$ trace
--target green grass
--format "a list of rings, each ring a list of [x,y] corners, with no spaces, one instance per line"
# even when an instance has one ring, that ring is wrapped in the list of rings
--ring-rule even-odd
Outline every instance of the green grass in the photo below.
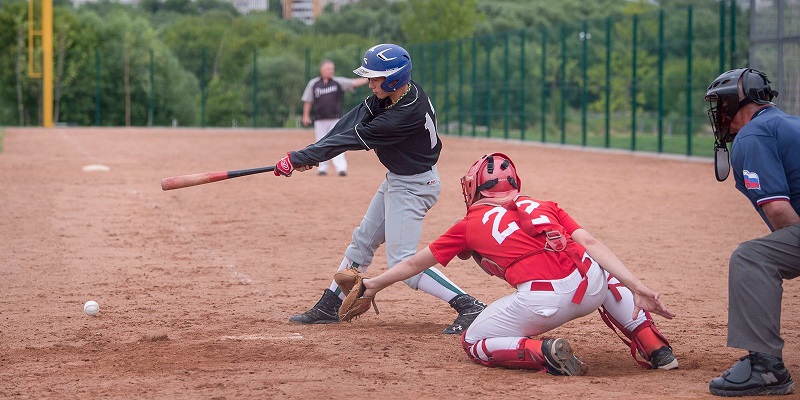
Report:
[[[0,128],[0,152],[1,154],[4,150],[3,142],[4,138],[4,133],[5,133],[3,128]]]
[[[704,157],[713,157],[713,136],[705,120],[692,120],[691,128],[693,132],[690,139],[686,132],[687,119],[681,116],[665,116],[661,122],[662,137],[659,144],[658,130],[659,120],[655,113],[638,113],[636,120],[636,135],[632,137],[631,120],[629,113],[612,114],[609,123],[609,137],[606,139],[606,114],[587,113],[585,129],[580,112],[569,112],[562,131],[561,122],[551,115],[547,116],[545,123],[546,131],[543,136],[540,119],[529,116],[525,121],[524,141],[601,148]],[[474,118],[466,112],[460,124],[457,118],[459,114],[455,112],[439,118],[439,132],[455,136],[480,137],[519,140],[524,138],[519,126],[520,118],[519,114],[514,114],[504,119],[503,115],[492,114],[491,126],[477,124],[473,127],[472,120],[484,120],[485,114],[481,114]],[[586,138],[582,136],[586,130]]]
[[[687,143],[687,135],[683,134],[664,135],[659,148],[658,136],[653,134],[636,133],[635,141],[631,136],[630,132],[610,132],[607,147],[605,133],[587,132],[585,147],[594,148],[605,148],[648,152],[679,155],[688,155],[702,157],[713,157],[713,136],[709,134],[694,134],[691,138],[691,147]],[[562,140],[561,131],[548,130],[543,141],[540,129],[530,129],[525,132],[524,141],[557,144],[562,143],[567,145],[584,146],[581,131],[568,131]],[[475,137],[488,137],[498,139],[520,140],[522,135],[518,129],[510,129],[507,136],[503,128],[493,128],[488,133],[485,126],[475,128]],[[461,134],[455,124],[449,131],[449,135],[471,137],[473,133],[471,125],[463,124]]]

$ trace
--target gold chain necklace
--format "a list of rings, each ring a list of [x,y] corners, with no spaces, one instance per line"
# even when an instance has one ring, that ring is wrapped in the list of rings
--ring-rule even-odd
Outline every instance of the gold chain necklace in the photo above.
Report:
[[[407,88],[405,91],[397,100],[386,107],[387,110],[391,108],[398,103],[399,103],[402,98],[409,92],[411,88],[411,84],[409,83],[407,84]]]

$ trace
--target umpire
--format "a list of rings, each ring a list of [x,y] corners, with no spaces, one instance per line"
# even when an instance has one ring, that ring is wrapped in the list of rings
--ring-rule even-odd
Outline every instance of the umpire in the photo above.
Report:
[[[729,305],[727,346],[747,350],[748,354],[720,376],[710,381],[709,387],[712,394],[722,396],[742,396],[791,394],[794,390],[794,383],[782,360],[783,340],[780,335],[780,323],[783,279],[792,279],[800,275],[800,156],[800,117],[789,115],[779,110],[771,100],[779,94],[771,88],[766,74],[755,69],[745,68],[725,72],[713,81],[706,92],[705,100],[710,103],[709,114],[715,137],[715,166],[717,180],[722,181],[727,178],[732,163],[736,188],[748,198],[772,232],[766,236],[741,243],[731,256],[729,263]],[[729,155],[727,142],[733,142]]]

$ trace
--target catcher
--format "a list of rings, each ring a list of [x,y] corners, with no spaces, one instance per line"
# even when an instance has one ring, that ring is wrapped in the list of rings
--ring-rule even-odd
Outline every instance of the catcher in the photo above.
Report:
[[[424,249],[375,278],[364,278],[354,269],[340,271],[334,278],[348,294],[339,311],[341,320],[348,321],[369,309],[378,291],[438,263],[444,266],[457,255],[462,259],[473,257],[485,272],[503,279],[517,289],[515,293],[499,299],[483,310],[462,336],[462,347],[473,362],[486,366],[546,371],[554,375],[584,375],[588,368],[573,352],[567,340],[562,338],[539,338],[547,332],[597,309],[602,318],[630,348],[633,358],[644,368],[671,370],[679,365],[666,338],[657,330],[649,311],[670,319],[675,316],[660,299],[660,295],[650,289],[631,273],[612,251],[584,229],[553,201],[535,199],[520,193],[521,182],[512,161],[504,154],[494,153],[482,157],[475,162],[461,181],[467,212],[466,216]]]

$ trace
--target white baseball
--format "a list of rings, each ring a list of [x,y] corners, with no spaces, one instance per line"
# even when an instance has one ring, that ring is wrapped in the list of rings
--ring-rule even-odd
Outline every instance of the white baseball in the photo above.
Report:
[[[89,300],[91,301],[87,301],[84,305],[84,311],[87,315],[92,316],[96,316],[99,312],[99,304],[95,301]]]

